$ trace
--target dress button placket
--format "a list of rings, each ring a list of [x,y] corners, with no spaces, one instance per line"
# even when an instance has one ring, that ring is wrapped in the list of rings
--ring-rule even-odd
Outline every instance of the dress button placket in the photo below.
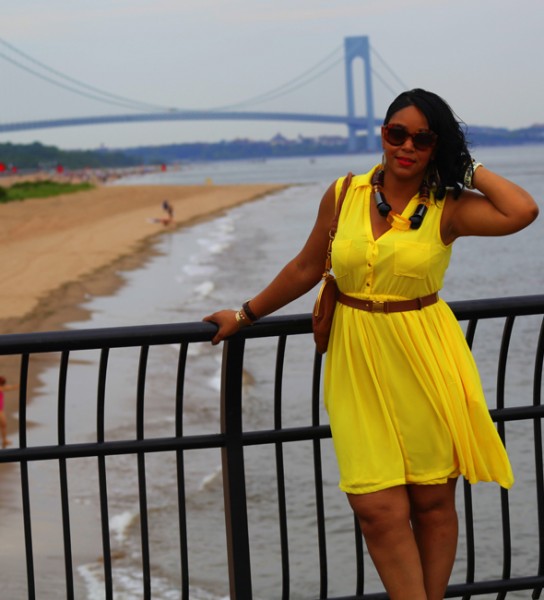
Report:
[[[376,258],[377,252],[377,246],[374,242],[374,244],[368,244],[366,257],[367,261],[367,267],[365,279],[365,291],[370,292],[372,287],[374,271],[374,266]]]

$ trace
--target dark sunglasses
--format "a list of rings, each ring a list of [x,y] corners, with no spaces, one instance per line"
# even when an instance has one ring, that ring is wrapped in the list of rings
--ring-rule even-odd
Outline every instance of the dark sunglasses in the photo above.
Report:
[[[410,137],[415,148],[422,151],[432,148],[435,144],[438,136],[432,131],[423,131],[412,134],[402,125],[389,124],[382,127],[383,134],[386,141],[393,146],[401,146]]]

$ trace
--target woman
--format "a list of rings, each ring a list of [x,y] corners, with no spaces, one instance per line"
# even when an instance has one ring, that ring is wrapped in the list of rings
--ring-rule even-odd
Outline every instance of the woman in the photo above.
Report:
[[[471,159],[462,129],[450,107],[437,95],[419,88],[399,95],[388,109],[382,129],[383,164],[353,178],[344,201],[332,252],[332,262],[341,296],[336,309],[326,361],[324,391],[340,473],[340,485],[357,517],[371,556],[391,599],[442,600],[455,559],[458,526],[455,505],[455,484],[461,474],[470,482],[493,481],[508,489],[514,480],[506,452],[489,415],[476,367],[458,323],[447,304],[438,297],[454,240],[465,235],[509,235],[527,226],[537,217],[538,209],[530,194]],[[258,318],[271,313],[313,288],[321,277],[335,205],[343,178],[332,184],[322,199],[315,225],[301,252],[281,270],[272,282],[238,311],[220,311],[204,319],[218,325],[214,345]]]

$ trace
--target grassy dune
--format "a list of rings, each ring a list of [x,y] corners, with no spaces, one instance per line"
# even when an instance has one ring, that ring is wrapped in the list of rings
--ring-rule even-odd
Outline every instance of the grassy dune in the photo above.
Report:
[[[57,182],[49,180],[42,181],[27,182],[18,182],[7,188],[0,188],[0,203],[4,203],[24,200],[30,198],[45,198],[64,194],[93,189],[93,184],[86,182],[79,183]]]

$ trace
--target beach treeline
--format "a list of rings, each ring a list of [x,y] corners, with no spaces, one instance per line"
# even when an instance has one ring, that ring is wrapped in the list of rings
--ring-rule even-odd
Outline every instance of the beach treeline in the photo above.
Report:
[[[88,150],[62,150],[57,147],[43,145],[37,141],[31,144],[18,144],[6,143],[0,144],[0,164],[3,165],[2,171],[21,170],[31,170],[50,169],[60,165],[67,169],[86,169],[115,168],[135,166],[139,164],[138,158],[130,156],[121,151],[115,151],[106,149]]]

